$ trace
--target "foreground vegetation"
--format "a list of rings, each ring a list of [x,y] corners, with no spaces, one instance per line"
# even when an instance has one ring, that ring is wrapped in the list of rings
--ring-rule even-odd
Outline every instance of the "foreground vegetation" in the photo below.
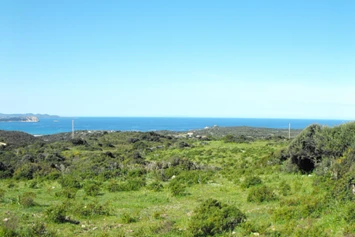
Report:
[[[8,145],[0,147],[0,215],[1,219],[0,236],[355,236],[355,206],[354,202],[355,176],[353,162],[355,155],[355,124],[347,124],[333,129],[312,125],[291,141],[279,136],[263,139],[244,136],[229,135],[222,137],[185,137],[154,133],[126,132],[78,132],[74,140],[68,135],[55,135],[36,139],[25,134],[0,132],[0,141]]]

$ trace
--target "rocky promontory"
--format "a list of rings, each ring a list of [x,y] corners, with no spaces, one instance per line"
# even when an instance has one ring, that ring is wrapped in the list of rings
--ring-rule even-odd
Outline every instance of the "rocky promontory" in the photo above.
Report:
[[[16,117],[3,117],[1,118],[0,116],[0,122],[39,122],[39,121],[38,117],[34,116],[18,116]]]

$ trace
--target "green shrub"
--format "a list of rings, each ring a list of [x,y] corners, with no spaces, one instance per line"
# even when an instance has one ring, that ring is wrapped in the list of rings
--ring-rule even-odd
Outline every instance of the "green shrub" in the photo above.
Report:
[[[146,184],[146,182],[144,178],[131,178],[126,181],[124,185],[124,191],[138,191],[140,188],[145,186]]]
[[[78,189],[82,188],[82,187],[81,183],[78,180],[78,178],[76,178],[70,175],[64,175],[59,179],[58,180],[59,184],[61,184],[62,188],[73,188]]]
[[[146,184],[146,182],[144,178],[131,178],[124,182],[118,182],[114,180],[110,181],[106,186],[108,191],[110,192],[129,191],[138,191],[140,188],[145,186]]]
[[[196,184],[205,184],[210,180],[212,179],[214,174],[213,172],[209,172],[198,170],[190,170],[188,171],[183,171],[179,174],[171,181],[174,182],[180,182],[185,184],[186,185],[190,186]]]
[[[35,180],[31,180],[33,181],[29,181],[28,186],[30,188],[35,189],[39,188],[38,182]]]
[[[75,199],[76,193],[77,193],[77,189],[71,188],[66,188],[61,191],[55,193],[55,196],[58,197],[64,197],[70,199]]]
[[[236,139],[233,135],[229,134],[225,135],[222,139],[225,143],[230,143],[235,142],[235,138]]]
[[[137,217],[135,217],[132,215],[126,212],[124,212],[123,214],[122,212],[121,219],[120,217],[121,222],[126,224],[133,223],[137,221]]]
[[[170,167],[166,169],[157,170],[155,174],[157,179],[161,180],[162,181],[167,181],[172,178],[172,177],[177,175],[181,173],[181,168],[177,167]]]
[[[355,222],[355,204],[353,203],[352,203],[348,205],[346,210],[344,219],[348,222],[353,223]]]
[[[100,184],[94,181],[89,181],[84,184],[84,191],[85,191],[87,195],[91,196],[95,196],[99,195],[101,189]]]
[[[119,183],[115,180],[111,180],[107,185],[106,187],[109,192],[115,192],[122,191],[122,189]]]
[[[47,219],[52,222],[57,223],[63,223],[67,222],[66,216],[66,212],[65,207],[64,205],[58,205],[60,206],[55,206],[47,209],[46,211]]]
[[[27,208],[35,206],[37,204],[34,201],[35,196],[36,198],[36,194],[32,192],[27,192],[19,196],[19,203],[23,206]]]
[[[127,174],[128,177],[132,178],[136,178],[144,176],[146,174],[146,170],[144,169],[131,169],[133,170],[129,170]]]
[[[15,170],[14,175],[13,175],[15,179],[20,180],[20,179],[29,180],[33,179],[34,175],[34,174],[39,168],[39,167],[33,164],[25,164]]]
[[[109,203],[105,203],[102,205],[97,202],[99,201],[94,201],[86,204],[82,204],[76,205],[76,207],[74,209],[75,213],[77,213],[82,216],[85,217],[105,216],[109,216],[111,211],[110,209],[110,205]]]
[[[259,202],[259,203],[263,202],[272,201],[277,199],[272,189],[265,185],[261,185],[263,186],[257,186],[252,188],[249,193],[247,199],[248,202]]]
[[[262,181],[260,177],[258,176],[247,176],[243,182],[242,181],[241,187],[244,188],[248,188],[252,186],[256,186],[257,185],[262,184]]]
[[[186,187],[183,183],[177,182],[171,182],[168,187],[169,187],[170,191],[173,196],[182,196],[186,195]]]
[[[213,236],[227,231],[231,231],[239,224],[246,220],[246,216],[236,207],[223,204],[216,200],[212,199],[208,199],[195,209],[188,228],[193,236]]]
[[[56,180],[60,178],[62,174],[57,170],[54,170],[52,171],[44,177],[47,179],[48,180]]]
[[[25,228],[22,232],[25,234],[19,236],[21,236],[28,237],[26,236],[37,237],[53,237],[57,235],[52,231],[48,230],[45,224],[41,222],[34,222],[36,223],[32,223],[29,227]]]
[[[163,186],[160,182],[156,181],[154,182],[153,182],[147,186],[148,189],[152,191],[157,192],[162,191],[163,187]]]
[[[9,214],[5,219],[1,221],[0,228],[0,236],[9,237],[16,237],[20,235],[18,232],[19,226],[19,218],[16,216],[12,214]]]
[[[0,201],[3,201],[6,191],[5,190],[0,188]]]
[[[291,187],[286,181],[282,181],[279,186],[280,193],[284,196],[285,196],[289,195],[291,191]]]

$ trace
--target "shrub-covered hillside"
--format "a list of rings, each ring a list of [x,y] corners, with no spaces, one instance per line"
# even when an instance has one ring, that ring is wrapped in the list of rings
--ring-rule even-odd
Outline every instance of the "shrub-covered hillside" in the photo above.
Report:
[[[35,138],[25,134],[31,140],[12,146],[3,146],[0,153],[0,236],[318,236],[352,236],[355,230],[354,184],[353,167],[354,154],[352,148],[353,140],[353,123],[334,128],[328,128],[312,125],[290,141],[277,135],[263,139],[247,135],[226,135],[222,137],[182,136],[178,134],[147,132],[76,132],[74,140],[68,133]],[[10,144],[11,132],[0,141]]]
[[[283,160],[289,160],[290,163],[296,165],[298,170],[305,172],[310,172],[317,168],[319,172],[323,172],[332,167],[333,167],[334,163],[338,163],[346,157],[353,156],[355,145],[355,122],[348,123],[338,126],[332,128],[328,127],[323,127],[319,125],[315,124],[308,127],[303,131],[290,143],[286,149],[282,150],[280,157]]]

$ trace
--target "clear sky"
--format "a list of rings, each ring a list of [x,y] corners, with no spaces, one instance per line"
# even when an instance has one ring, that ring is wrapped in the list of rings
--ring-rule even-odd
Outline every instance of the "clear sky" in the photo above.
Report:
[[[217,0],[213,1],[203,0],[140,0],[99,0],[95,1],[87,0],[1,0],[0,8],[0,113],[46,113],[64,116],[182,116],[191,117],[294,118],[355,119],[355,0]]]

